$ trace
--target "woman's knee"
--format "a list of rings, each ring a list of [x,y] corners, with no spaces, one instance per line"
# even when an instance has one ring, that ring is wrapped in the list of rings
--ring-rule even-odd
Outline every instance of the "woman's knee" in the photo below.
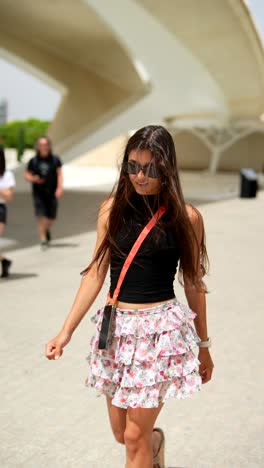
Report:
[[[125,432],[119,429],[113,429],[113,434],[115,438],[116,441],[121,444],[125,444],[124,433]]]
[[[128,425],[125,430],[124,435],[124,442],[126,446],[127,449],[131,451],[137,451],[143,443],[145,443],[146,436],[139,427],[134,425],[132,426]]]
[[[116,405],[112,405],[112,399],[109,397],[106,398],[107,403],[109,418],[113,434],[117,442],[121,443],[119,444],[124,444],[124,432],[126,425],[126,410],[123,409],[115,406]]]

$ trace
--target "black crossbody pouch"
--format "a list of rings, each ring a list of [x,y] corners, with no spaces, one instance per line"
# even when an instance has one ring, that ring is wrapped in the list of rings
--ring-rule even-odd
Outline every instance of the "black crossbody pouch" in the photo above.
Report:
[[[98,349],[108,349],[112,341],[112,326],[113,320],[115,313],[116,308],[115,305],[107,304],[104,308],[103,314],[103,318],[100,332],[99,339]]]

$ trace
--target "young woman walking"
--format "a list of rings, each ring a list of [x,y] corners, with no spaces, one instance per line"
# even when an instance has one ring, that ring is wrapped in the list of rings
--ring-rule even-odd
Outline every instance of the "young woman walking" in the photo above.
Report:
[[[99,212],[97,241],[92,262],[83,272],[83,278],[70,312],[59,334],[46,345],[46,355],[48,359],[59,359],[77,326],[90,308],[101,289],[110,264],[110,287],[108,301],[117,305],[111,325],[109,345],[104,350],[100,345],[104,306],[92,318],[98,328],[92,340],[88,364],[89,371],[86,384],[105,394],[113,433],[117,441],[126,446],[126,468],[164,467],[164,434],[162,430],[153,426],[166,400],[171,397],[183,399],[192,395],[211,379],[213,364],[209,351],[210,341],[207,329],[205,296],[207,289],[202,277],[208,272],[208,263],[203,222],[200,212],[192,206],[185,204],[179,179],[174,143],[170,134],[164,127],[151,125],[138,130],[129,140],[125,150],[118,184],[110,197],[102,204]],[[132,247],[153,214],[157,224],[148,233],[128,269],[118,293],[116,287],[125,260],[129,261]],[[188,305],[181,304],[175,296],[173,284],[177,267],[179,281],[184,287]],[[194,351],[197,344],[199,348],[198,359]],[[157,222],[157,213],[163,210]]]

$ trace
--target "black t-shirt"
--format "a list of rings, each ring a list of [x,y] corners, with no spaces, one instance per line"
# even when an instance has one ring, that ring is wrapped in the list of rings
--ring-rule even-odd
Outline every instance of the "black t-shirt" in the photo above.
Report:
[[[57,188],[57,169],[63,166],[59,157],[54,155],[51,155],[47,157],[41,157],[37,155],[28,162],[27,170],[34,175],[38,175],[40,178],[46,181],[42,184],[32,184],[33,189],[33,193],[37,195],[49,195],[54,196],[55,192]]]

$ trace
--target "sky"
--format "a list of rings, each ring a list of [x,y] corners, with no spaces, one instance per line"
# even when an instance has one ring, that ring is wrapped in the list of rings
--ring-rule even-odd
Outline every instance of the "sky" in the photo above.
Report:
[[[8,102],[8,121],[21,120],[33,117],[45,120],[52,120],[60,101],[60,95],[57,90],[50,87],[43,82],[21,69],[1,58],[0,59],[0,101],[5,98]],[[264,0],[247,0],[246,2],[250,8],[260,34],[264,42]],[[0,53],[1,56],[1,48]]]
[[[0,100],[5,99],[8,101],[8,120],[23,120],[32,117],[39,118],[45,120],[52,120],[58,106],[60,99],[60,94],[55,90],[30,74],[3,59],[0,58]]]

